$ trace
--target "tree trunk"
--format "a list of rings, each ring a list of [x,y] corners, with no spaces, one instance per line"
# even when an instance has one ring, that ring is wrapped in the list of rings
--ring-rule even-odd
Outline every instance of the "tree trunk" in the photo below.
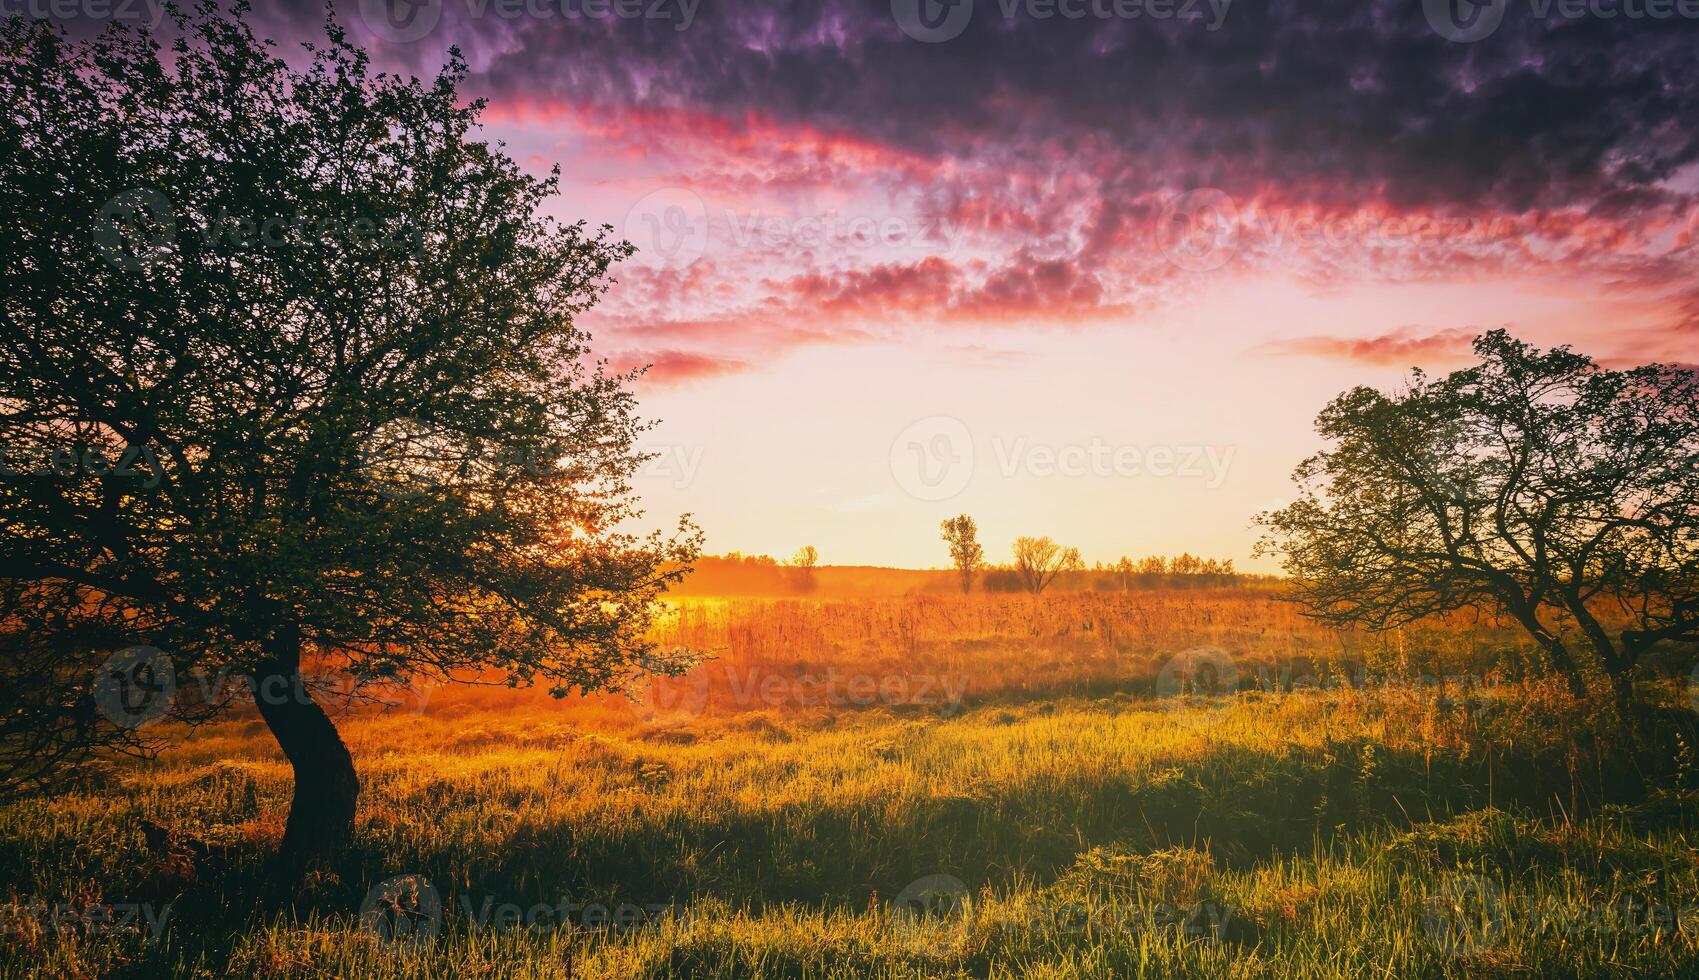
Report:
[[[1552,638],[1547,641],[1547,649],[1554,663],[1567,681],[1572,694],[1579,700],[1585,701],[1588,697],[1589,693],[1580,671],[1566,645],[1560,639]]]
[[[312,697],[300,676],[300,633],[286,628],[268,647],[269,657],[249,676],[258,710],[293,768],[294,788],[279,857],[286,866],[299,869],[328,856],[351,837],[360,785],[351,755],[327,714]]]

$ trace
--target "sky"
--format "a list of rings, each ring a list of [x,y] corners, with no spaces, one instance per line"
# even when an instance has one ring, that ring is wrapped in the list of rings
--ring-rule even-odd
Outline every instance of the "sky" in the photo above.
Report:
[[[1005,560],[1017,534],[1049,535],[1093,561],[1187,550],[1257,569],[1251,515],[1290,499],[1292,467],[1320,446],[1311,422],[1329,398],[1357,384],[1395,388],[1415,365],[1437,372],[1467,364],[1471,337],[1499,326],[1540,345],[1568,344],[1609,364],[1699,361],[1699,2],[1463,0],[845,0],[783,4],[746,0],[342,0],[336,15],[384,68],[429,76],[456,45],[471,65],[467,93],[487,99],[486,134],[537,175],[562,166],[561,217],[607,224],[639,249],[584,325],[613,366],[653,365],[637,385],[655,457],[636,482],[655,527],[691,512],[713,552],[786,554],[813,543],[826,564],[946,565],[937,522],[962,511],[976,517],[990,560]],[[316,32],[325,14],[319,3],[262,4],[255,23],[286,47]]]

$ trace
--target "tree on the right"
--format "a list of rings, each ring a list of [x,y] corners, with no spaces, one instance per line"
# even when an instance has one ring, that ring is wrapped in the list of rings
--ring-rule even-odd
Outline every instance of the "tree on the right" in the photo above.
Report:
[[[1590,677],[1602,675],[1625,715],[1634,705],[1636,669],[1658,644],[1692,644],[1699,639],[1699,377],[1689,368],[1657,364],[1612,371],[1565,346],[1543,351],[1498,329],[1473,343],[1479,363],[1436,379],[1416,370],[1404,390],[1389,394],[1362,386],[1341,394],[1320,413],[1315,426],[1329,446],[1300,464],[1294,475],[1300,491],[1295,502],[1256,518],[1265,531],[1258,552],[1281,555],[1295,591],[1313,617],[1328,623],[1383,631],[1461,608],[1489,608],[1507,615],[1531,635],[1578,696],[1586,696]]]

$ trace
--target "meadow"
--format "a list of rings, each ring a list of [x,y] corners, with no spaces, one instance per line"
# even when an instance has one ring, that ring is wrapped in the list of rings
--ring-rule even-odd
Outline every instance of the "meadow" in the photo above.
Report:
[[[1574,701],[1515,633],[1475,616],[1370,637],[1313,627],[1270,584],[1202,590],[679,600],[654,638],[713,657],[686,676],[643,686],[641,702],[613,695],[557,701],[533,692],[458,686],[418,692],[388,708],[350,707],[338,718],[364,782],[355,843],[335,866],[286,891],[267,872],[289,796],[289,769],[251,712],[180,736],[159,759],[110,765],[65,792],[0,808],[0,906],[6,938],[0,976],[409,977],[1363,977],[1690,976],[1699,974],[1699,769],[1689,734],[1662,758],[1628,748],[1603,708]],[[1646,691],[1674,717],[1691,710],[1686,678],[1673,674]]]

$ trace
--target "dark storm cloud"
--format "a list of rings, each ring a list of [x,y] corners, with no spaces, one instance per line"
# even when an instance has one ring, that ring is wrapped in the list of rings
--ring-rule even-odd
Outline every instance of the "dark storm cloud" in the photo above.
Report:
[[[682,108],[729,116],[750,113],[879,142],[911,152],[1021,167],[1033,146],[1080,153],[1074,163],[1123,186],[1216,186],[1238,194],[1278,183],[1344,199],[1370,193],[1395,205],[1480,204],[1513,210],[1586,204],[1602,215],[1629,215],[1669,196],[1658,185],[1699,156],[1699,22],[1691,0],[1670,0],[1677,12],[1660,20],[1625,15],[1642,0],[1598,0],[1618,17],[1536,15],[1541,0],[1510,0],[1498,31],[1474,44],[1446,40],[1431,26],[1419,0],[1129,0],[1148,12],[1139,18],[1034,16],[1026,0],[977,0],[959,37],[927,44],[903,34],[889,0],[772,3],[750,0],[340,0],[337,14],[391,66],[429,72],[452,42],[472,58],[480,91],[496,97],[583,105]],[[255,25],[287,42],[315,35],[324,19],[323,4],[290,0],[257,6]],[[367,18],[385,5],[441,11],[439,25],[420,41],[391,42],[365,30]],[[156,18],[157,0],[113,0],[135,7],[125,20]],[[1069,10],[1111,9],[1118,0],[1061,0]]]
[[[1583,204],[1602,216],[1631,214],[1670,196],[1659,184],[1699,156],[1699,132],[1683,122],[1699,118],[1699,22],[1676,15],[1663,20],[1537,17],[1531,0],[1511,0],[1497,33],[1473,44],[1449,41],[1433,30],[1417,0],[1236,0],[1214,31],[1209,4],[1197,3],[1193,20],[1005,17],[998,0],[979,0],[961,36],[939,43],[918,42],[900,31],[889,3],[808,2],[777,6],[745,0],[705,0],[680,31],[680,0],[643,0],[669,17],[567,17],[553,0],[550,15],[500,16],[480,0],[445,0],[441,27],[422,43],[378,46],[388,59],[424,68],[450,42],[461,44],[475,64],[478,88],[495,97],[546,102],[698,110],[729,117],[752,113],[934,156],[1029,168],[1034,147],[1061,153],[1038,165],[1091,167],[1101,179],[1130,187],[1210,185],[1248,193],[1275,182],[1339,204],[1368,193],[1395,205],[1463,204],[1519,210]],[[297,7],[294,20],[308,28],[320,19],[317,8]],[[359,17],[354,4],[342,4],[343,20]]]

